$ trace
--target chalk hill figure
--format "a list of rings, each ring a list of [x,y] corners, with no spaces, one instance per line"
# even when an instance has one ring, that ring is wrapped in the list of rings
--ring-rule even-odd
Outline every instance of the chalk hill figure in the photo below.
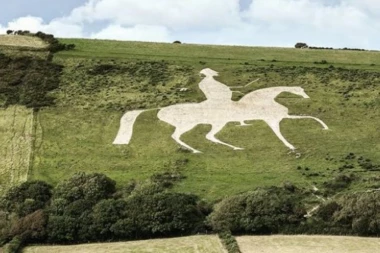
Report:
[[[280,122],[284,119],[313,119],[319,122],[326,131],[329,127],[321,120],[315,117],[309,116],[305,116],[289,115],[286,107],[276,102],[275,99],[281,92],[289,92],[300,96],[304,98],[310,98],[301,87],[274,87],[266,88],[254,91],[246,95],[238,101],[231,101],[232,92],[229,87],[213,79],[218,73],[210,69],[204,69],[200,73],[206,76],[200,83],[199,87],[204,93],[207,99],[200,103],[187,103],[168,106],[160,109],[157,115],[159,119],[175,127],[172,137],[179,144],[195,153],[202,153],[182,141],[180,138],[183,134],[189,131],[199,124],[208,124],[212,126],[211,130],[206,136],[207,139],[215,143],[221,144],[237,150],[242,150],[242,148],[231,145],[216,138],[215,136],[228,122],[239,122],[244,126],[246,120],[263,120],[268,124],[276,135],[289,149],[293,150],[296,148],[287,141],[281,133],[280,128]],[[137,110],[128,112],[121,118],[120,128],[113,144],[129,144],[133,133],[133,126],[138,116],[146,110]]]

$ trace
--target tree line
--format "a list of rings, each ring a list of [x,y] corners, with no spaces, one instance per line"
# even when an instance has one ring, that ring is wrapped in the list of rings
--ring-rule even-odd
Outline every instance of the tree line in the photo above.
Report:
[[[366,193],[346,194],[322,203],[312,215],[307,215],[306,200],[310,193],[289,183],[281,187],[259,188],[251,191],[226,198],[217,203],[211,204],[192,194],[172,192],[172,186],[183,178],[180,174],[170,172],[153,176],[149,180],[142,182],[131,181],[126,187],[117,188],[115,181],[102,174],[91,174],[79,173],[53,187],[42,181],[29,181],[10,189],[0,201],[0,240],[2,245],[8,243],[8,247],[17,249],[22,245],[34,243],[63,244],[127,240],[181,236],[201,233],[244,234],[274,234],[278,233],[293,234],[299,233],[322,234],[344,234],[370,236],[378,236],[380,232],[380,193],[375,191]]]
[[[17,31],[11,30],[7,30],[6,34],[11,35],[28,36],[37,37],[44,41],[45,42],[49,45],[48,47],[49,51],[53,53],[61,51],[70,50],[74,50],[76,46],[74,45],[76,44],[67,44],[61,43],[51,34],[47,34],[40,31],[36,33],[31,33],[30,31],[26,30],[15,30]]]

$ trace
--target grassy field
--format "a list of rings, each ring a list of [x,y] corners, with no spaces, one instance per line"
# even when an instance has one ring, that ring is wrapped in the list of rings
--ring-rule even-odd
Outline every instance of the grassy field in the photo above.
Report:
[[[30,48],[46,48],[48,45],[43,41],[39,38],[30,36],[7,35],[0,35],[0,45],[5,46],[23,47]]]
[[[0,195],[11,186],[16,185],[27,180],[27,176],[32,148],[33,115],[32,110],[24,108],[20,106],[13,106],[6,109],[0,109],[0,158]]]
[[[242,237],[237,237],[236,239],[242,252],[243,253],[296,253],[300,252],[305,253],[370,253],[378,252],[380,247],[380,239],[378,238],[341,237],[329,236],[244,236]]]
[[[360,167],[356,159],[361,156],[375,164],[380,164],[380,128],[378,122],[380,115],[380,103],[378,88],[380,84],[380,52],[374,52],[306,50],[278,48],[240,47],[107,41],[95,40],[61,39],[61,43],[76,44],[76,50],[59,52],[53,59],[54,63],[64,66],[60,87],[50,94],[56,98],[56,105],[42,109],[36,115],[36,137],[32,168],[29,175],[29,179],[40,179],[55,184],[79,171],[104,173],[117,181],[119,187],[133,179],[143,180],[155,173],[174,170],[183,173],[187,177],[173,190],[194,193],[209,200],[214,200],[261,186],[280,185],[287,180],[303,187],[310,188],[314,185],[323,189],[323,183],[341,173],[340,167],[350,163],[354,167],[343,172],[360,175],[349,190],[364,190],[379,187],[375,171],[367,171]],[[143,113],[137,120],[131,145],[117,146],[111,144],[118,131],[120,117],[128,110],[156,108],[179,103],[202,102],[205,98],[198,88],[200,70],[207,67],[220,72],[219,80],[231,86],[239,86],[260,78],[257,82],[241,91],[245,94],[260,88],[276,86],[302,86],[311,99],[306,100],[290,94],[281,94],[276,100],[289,108],[291,114],[302,114],[314,116],[324,120],[331,130],[323,131],[318,123],[311,120],[284,120],[281,125],[283,135],[297,148],[298,155],[290,152],[277,138],[264,122],[254,121],[248,127],[237,127],[235,122],[228,124],[218,135],[219,139],[246,148],[242,151],[234,151],[224,146],[214,144],[204,139],[211,126],[202,125],[185,134],[182,139],[195,148],[201,150],[204,154],[194,154],[183,151],[171,138],[173,127],[156,119],[157,110]],[[345,159],[350,152],[357,156],[354,160]],[[240,99],[241,95],[235,93],[234,100]],[[180,88],[188,88],[187,92],[181,92]],[[318,64],[325,59],[328,64]]]
[[[168,239],[163,239],[140,241],[113,243],[91,244],[68,246],[33,246],[25,248],[22,252],[25,253],[57,253],[70,252],[93,253],[101,253],[105,252],[110,253],[169,253],[226,253],[226,252],[217,236],[190,236],[192,237],[187,237]]]
[[[380,65],[379,52],[371,51],[367,52],[335,50],[304,50],[289,48],[276,48],[254,47],[204,45],[155,43],[115,41],[98,40],[68,39],[62,39],[61,41],[68,44],[73,43],[77,45],[77,50],[73,51],[61,52],[59,57],[72,58],[70,57],[79,58],[116,59],[129,59],[164,60],[179,62],[187,62],[193,64],[202,61],[212,65],[218,64],[225,65],[238,65],[246,62],[258,64],[263,61],[269,61],[276,60],[282,64],[295,65],[300,65],[311,64],[317,61],[325,60],[330,63],[340,65],[364,68],[370,67],[371,64]]]

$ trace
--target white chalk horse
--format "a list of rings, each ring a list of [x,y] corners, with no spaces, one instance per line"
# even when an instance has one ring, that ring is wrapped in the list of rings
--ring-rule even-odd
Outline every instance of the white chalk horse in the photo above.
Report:
[[[212,126],[211,130],[206,136],[207,139],[215,143],[221,144],[240,151],[242,148],[237,147],[219,140],[215,136],[228,122],[239,122],[243,125],[247,125],[244,121],[253,120],[263,120],[268,124],[276,135],[289,149],[293,150],[296,148],[287,141],[281,133],[280,128],[280,122],[284,119],[313,119],[317,121],[322,125],[325,130],[329,127],[320,119],[310,116],[303,116],[289,115],[286,107],[276,102],[275,99],[281,92],[289,92],[300,96],[304,98],[310,98],[301,87],[272,87],[254,91],[246,95],[238,101],[233,101],[227,97],[231,94],[220,96],[224,99],[209,99],[199,103],[195,103],[179,104],[166,107],[160,109],[157,116],[161,120],[175,127],[172,137],[179,144],[195,153],[200,153],[200,151],[195,149],[182,141],[180,138],[183,134],[189,131],[199,124],[208,124]],[[116,138],[113,144],[129,144],[133,131],[133,126],[136,119],[140,114],[147,110],[129,111],[122,117],[121,122],[120,129]],[[207,77],[201,82],[203,90],[209,81],[211,85],[224,85],[213,79],[217,72],[201,71]],[[218,91],[223,93],[223,88]]]

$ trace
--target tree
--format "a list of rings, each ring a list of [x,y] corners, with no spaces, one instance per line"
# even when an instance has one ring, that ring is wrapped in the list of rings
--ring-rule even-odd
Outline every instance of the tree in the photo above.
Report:
[[[296,42],[295,48],[308,48],[308,45],[307,44],[302,42],[298,42],[297,44]]]
[[[15,31],[11,30],[7,30],[6,33],[9,35],[13,33]]]

